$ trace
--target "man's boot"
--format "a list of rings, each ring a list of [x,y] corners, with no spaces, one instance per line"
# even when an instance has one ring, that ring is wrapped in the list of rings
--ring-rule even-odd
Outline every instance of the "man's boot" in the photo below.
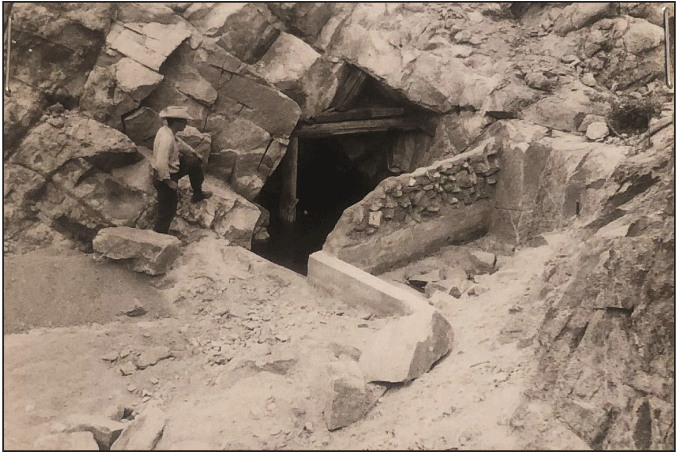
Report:
[[[191,202],[193,203],[197,203],[203,200],[210,198],[212,195],[212,193],[208,191],[204,191],[200,190],[199,192],[194,192],[191,198]]]

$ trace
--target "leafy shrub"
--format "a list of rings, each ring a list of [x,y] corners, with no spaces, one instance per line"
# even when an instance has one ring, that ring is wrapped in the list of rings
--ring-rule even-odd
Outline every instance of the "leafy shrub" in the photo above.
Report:
[[[647,131],[651,119],[659,114],[661,110],[661,104],[658,99],[651,97],[644,97],[639,99],[627,96],[611,102],[611,108],[607,118],[607,122],[616,133],[634,135],[643,133]]]

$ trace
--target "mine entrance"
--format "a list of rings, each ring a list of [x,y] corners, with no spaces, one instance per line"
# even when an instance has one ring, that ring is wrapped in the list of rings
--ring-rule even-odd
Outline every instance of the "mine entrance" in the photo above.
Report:
[[[424,153],[433,133],[429,114],[387,92],[372,78],[355,68],[337,94],[331,107],[324,113],[299,124],[291,137],[285,156],[269,178],[255,201],[270,212],[269,239],[265,242],[254,242],[251,250],[271,261],[305,275],[307,271],[308,256],[321,248],[345,209],[361,200],[384,179],[411,169],[403,168],[394,153],[409,146],[408,156]],[[416,139],[423,134],[427,140]]]

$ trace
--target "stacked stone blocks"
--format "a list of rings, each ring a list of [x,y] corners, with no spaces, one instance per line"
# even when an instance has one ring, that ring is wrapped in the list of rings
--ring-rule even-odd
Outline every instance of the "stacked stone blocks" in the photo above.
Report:
[[[380,183],[378,187],[364,198],[352,213],[352,235],[372,235],[385,225],[397,226],[402,224],[421,223],[427,218],[437,217],[451,209],[456,209],[473,204],[481,199],[493,199],[500,165],[498,159],[498,144],[493,140],[489,140],[485,145],[472,151],[439,161],[431,166],[420,168],[411,173],[388,178]]]

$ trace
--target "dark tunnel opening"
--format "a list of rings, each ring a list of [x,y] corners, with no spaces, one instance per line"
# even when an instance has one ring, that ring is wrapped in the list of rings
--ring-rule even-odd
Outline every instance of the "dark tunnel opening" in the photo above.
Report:
[[[387,150],[398,132],[387,131],[316,138],[298,138],[298,144],[296,221],[290,224],[283,222],[280,213],[280,199],[284,182],[287,154],[267,181],[255,201],[270,212],[269,238],[265,243],[257,242],[252,243],[252,251],[269,260],[306,276],[309,255],[321,249],[328,235],[332,231],[346,208],[360,201],[384,179],[394,174],[387,169]]]

